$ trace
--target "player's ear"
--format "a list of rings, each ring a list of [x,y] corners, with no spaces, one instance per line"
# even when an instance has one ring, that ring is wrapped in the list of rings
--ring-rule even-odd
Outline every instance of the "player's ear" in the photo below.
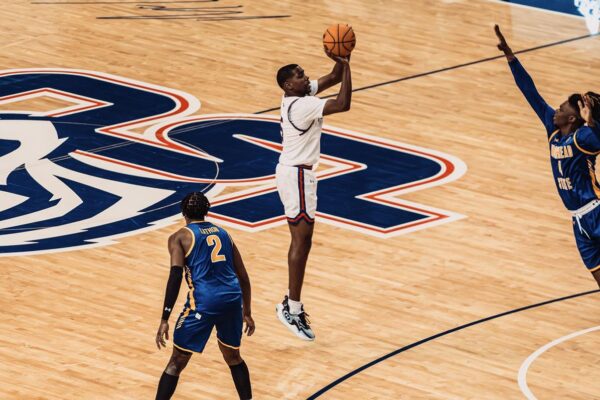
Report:
[[[284,84],[284,89],[287,90],[291,90],[293,88],[291,82],[287,81],[285,81]]]

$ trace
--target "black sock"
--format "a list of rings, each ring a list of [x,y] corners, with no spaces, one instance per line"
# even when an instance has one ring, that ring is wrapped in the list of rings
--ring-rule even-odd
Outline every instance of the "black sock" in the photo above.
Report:
[[[179,376],[170,375],[165,372],[164,371],[160,379],[156,396],[156,400],[167,400],[171,399],[177,385],[178,380]]]
[[[248,368],[245,362],[243,360],[242,363],[233,366],[229,366],[240,400],[248,400],[252,399],[252,393],[249,372]]]

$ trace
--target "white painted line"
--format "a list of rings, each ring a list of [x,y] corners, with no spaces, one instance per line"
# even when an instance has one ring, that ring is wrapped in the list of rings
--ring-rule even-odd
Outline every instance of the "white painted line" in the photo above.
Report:
[[[583,335],[595,331],[600,330],[600,326],[589,328],[575,332],[557,339],[541,347],[533,353],[524,361],[519,370],[518,375],[518,383],[521,390],[528,400],[537,400],[529,388],[526,379],[527,372],[530,366],[538,357],[549,349],[559,344],[581,335]]]

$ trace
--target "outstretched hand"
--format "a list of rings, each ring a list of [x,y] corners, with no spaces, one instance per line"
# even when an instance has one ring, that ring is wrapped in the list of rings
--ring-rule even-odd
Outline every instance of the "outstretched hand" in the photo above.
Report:
[[[507,42],[498,25],[497,24],[494,26],[494,30],[499,42],[497,46],[499,50],[503,51],[509,61],[512,61],[515,57],[512,50],[507,43]]]
[[[587,95],[582,95],[583,101],[577,101],[580,109],[580,114],[581,116],[589,126],[594,127],[595,125],[592,112],[593,100]]]

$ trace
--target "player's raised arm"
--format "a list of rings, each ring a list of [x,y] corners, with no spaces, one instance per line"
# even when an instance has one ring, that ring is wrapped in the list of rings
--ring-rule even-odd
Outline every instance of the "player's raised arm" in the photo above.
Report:
[[[512,51],[512,50],[508,45],[498,25],[494,26],[495,33],[499,41],[498,45],[497,46],[499,50],[503,51],[506,57],[508,62],[512,62],[512,61],[516,60],[516,57]]]
[[[234,265],[238,279],[239,280],[242,293],[243,309],[243,318],[246,323],[246,327],[244,331],[249,336],[253,334],[255,329],[255,325],[251,315],[251,286],[249,277],[244,264],[240,253],[236,245],[232,242],[233,247]]]
[[[324,47],[325,54],[330,58],[336,62],[332,70],[329,74],[325,75],[318,79],[318,87],[317,94],[322,92],[335,85],[342,81],[344,68],[343,63],[337,60],[333,54]]]
[[[329,99],[325,104],[323,111],[323,115],[328,115],[348,111],[351,105],[352,88],[352,84],[350,66],[348,58],[344,58],[336,57],[336,60],[343,65],[342,82],[339,93],[335,99]]]
[[[548,135],[552,133],[556,128],[554,124],[553,119],[555,112],[553,108],[548,105],[539,93],[532,79],[516,57],[502,34],[499,26],[495,25],[494,29],[499,42],[497,46],[499,50],[503,51],[505,55],[516,83],[519,88],[546,128]]]
[[[165,339],[169,339],[169,329],[168,320],[174,305],[177,299],[182,281],[183,269],[185,262],[185,251],[183,245],[184,235],[189,234],[187,230],[182,229],[170,236],[168,241],[168,245],[170,256],[170,273],[166,288],[162,317],[156,336],[156,343],[158,348],[166,347]]]

